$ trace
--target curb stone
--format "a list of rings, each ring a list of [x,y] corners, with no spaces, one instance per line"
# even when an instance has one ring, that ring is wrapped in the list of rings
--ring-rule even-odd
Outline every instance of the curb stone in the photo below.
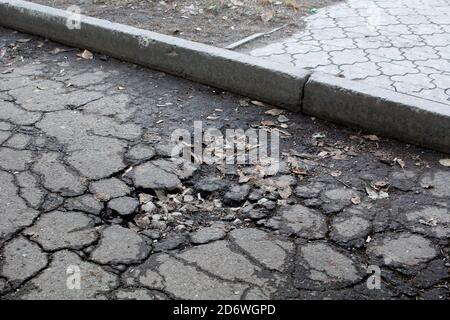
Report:
[[[360,128],[382,135],[450,154],[450,106],[436,102],[399,93],[326,74],[316,73],[311,75],[309,71],[277,63],[228,50],[190,41],[100,19],[80,15],[80,29],[69,29],[66,25],[73,13],[66,11],[19,0],[0,0],[0,25],[20,31],[45,37],[61,43],[106,54],[113,57],[209,85],[294,111],[302,111],[306,114],[351,126]]]
[[[71,20],[72,13],[67,11],[18,0],[0,0],[0,25],[31,34],[43,36],[55,41],[69,45],[103,53],[119,59],[131,62],[243,95],[295,111],[299,111],[301,100],[301,93],[309,73],[301,68],[294,68],[232,51],[194,42],[96,18],[80,15],[80,29],[69,29],[66,24]]]
[[[378,134],[430,148],[450,154],[450,106],[436,102],[399,93],[326,74],[314,73],[309,79],[305,87],[302,111],[307,114],[347,125],[364,129]]]

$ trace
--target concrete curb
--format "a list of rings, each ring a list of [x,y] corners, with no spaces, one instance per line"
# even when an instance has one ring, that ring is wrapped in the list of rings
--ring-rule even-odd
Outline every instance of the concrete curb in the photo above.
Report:
[[[80,29],[69,29],[67,25],[72,13],[66,11],[19,0],[0,0],[0,25],[28,33],[42,36],[58,42],[99,52],[124,60],[169,73],[276,105],[299,112],[303,87],[309,75],[305,70],[271,62],[235,52],[156,33],[128,26],[86,16],[80,15],[81,20]]]
[[[360,128],[389,137],[401,140],[440,151],[450,153],[450,106],[372,86],[330,75],[315,73],[309,79],[305,87],[302,111],[307,114],[351,126]]]
[[[314,73],[311,77],[309,71],[276,63],[227,50],[189,41],[103,20],[81,15],[81,28],[72,30],[65,25],[71,16],[69,12],[19,0],[0,0],[0,25],[28,33],[42,36],[58,42],[107,54],[111,56],[236,93],[295,111],[302,111],[306,114],[360,128],[389,137],[441,151],[450,154],[450,106],[371,86],[329,75]]]

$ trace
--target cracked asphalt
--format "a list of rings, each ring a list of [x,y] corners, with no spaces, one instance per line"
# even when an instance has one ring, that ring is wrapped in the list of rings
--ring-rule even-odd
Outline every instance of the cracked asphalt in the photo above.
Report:
[[[78,51],[32,36],[0,28],[0,299],[449,299],[450,169],[438,163],[445,155],[287,112],[280,115],[267,111],[273,108],[232,94],[95,54],[92,60],[80,59]],[[180,128],[192,130],[194,121],[203,121],[204,127],[282,129],[280,170],[274,175],[261,174],[254,166],[194,165],[169,156],[171,131]],[[371,276],[368,269],[380,267],[381,288],[370,288],[367,283]],[[79,287],[70,287],[71,276],[81,273]]]
[[[247,49],[251,55],[318,71],[332,74],[395,91],[450,105],[450,21],[448,17],[450,13],[450,0],[445,0],[350,0],[339,4],[319,9],[317,13],[305,19],[305,30],[291,37],[259,47]]]

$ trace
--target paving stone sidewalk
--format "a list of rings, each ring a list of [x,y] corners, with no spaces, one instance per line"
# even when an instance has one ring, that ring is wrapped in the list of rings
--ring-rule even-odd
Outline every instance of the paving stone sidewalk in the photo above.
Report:
[[[350,0],[339,4],[319,9],[317,13],[307,18],[305,30],[289,38],[250,50],[248,54],[336,75],[350,79],[450,105],[450,0]]]
[[[438,161],[448,156],[344,128],[297,114],[283,113],[244,98],[102,56],[89,60],[77,57],[81,51],[8,30],[0,30],[0,299],[399,299],[449,299],[450,170]],[[268,174],[258,166],[193,165],[170,157],[170,133],[179,128],[193,129],[193,121],[203,121],[204,127],[247,129],[251,127],[282,131],[280,171]],[[370,271],[380,267],[380,288],[369,289]]]

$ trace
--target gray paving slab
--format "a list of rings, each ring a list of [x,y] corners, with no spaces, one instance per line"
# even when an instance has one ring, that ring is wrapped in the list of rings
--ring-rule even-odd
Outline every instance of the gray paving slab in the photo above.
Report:
[[[255,57],[263,57],[269,60],[331,74],[398,92],[450,105],[450,0],[349,0],[339,4],[319,9],[317,13],[306,18],[305,30],[286,39],[259,47],[258,45],[244,51]]]

